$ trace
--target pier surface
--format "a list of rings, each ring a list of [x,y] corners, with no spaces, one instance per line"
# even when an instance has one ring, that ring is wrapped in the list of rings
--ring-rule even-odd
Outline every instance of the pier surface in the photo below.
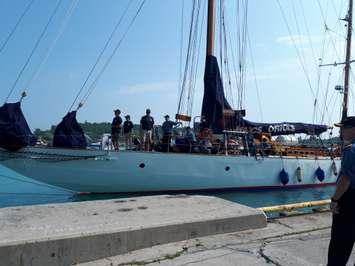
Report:
[[[266,217],[261,211],[214,197],[177,195],[173,196],[163,195],[156,196],[85,202],[5,208],[0,209],[0,265],[12,266],[16,265],[69,265],[91,261],[157,245],[169,243],[211,235],[242,231],[243,230],[262,228],[266,226]]]
[[[241,232],[196,238],[186,241],[157,246],[140,250],[116,257],[112,257],[88,263],[84,263],[77,266],[109,266],[138,265],[161,266],[195,266],[199,265],[210,266],[230,266],[234,265],[247,266],[257,266],[261,265],[268,266],[274,265],[283,266],[315,266],[326,265],[328,248],[330,236],[331,216],[330,212],[324,212],[269,220],[266,228],[254,230],[249,230]],[[355,259],[355,251],[354,249],[348,265],[354,265]]]

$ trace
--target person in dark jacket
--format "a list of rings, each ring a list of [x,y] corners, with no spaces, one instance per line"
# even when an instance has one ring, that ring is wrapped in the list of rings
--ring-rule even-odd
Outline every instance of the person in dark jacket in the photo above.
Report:
[[[189,152],[193,152],[197,151],[197,141],[195,133],[191,127],[189,126],[187,126],[186,129],[185,137],[189,145]]]
[[[337,183],[336,190],[332,198],[330,207],[333,214],[333,219],[331,233],[331,238],[328,251],[328,266],[345,266],[351,254],[355,240],[355,117],[349,117],[336,126],[341,126],[341,134],[344,148],[343,151],[340,174]]]
[[[142,116],[141,120],[140,121],[141,132],[142,142],[141,142],[144,147],[145,150],[148,151],[150,150],[152,144],[152,140],[154,124],[154,120],[152,116],[149,114],[151,114],[151,110],[150,109],[146,109],[146,115]]]
[[[170,147],[173,130],[173,127],[179,124],[178,122],[171,121],[169,115],[166,115],[164,116],[165,120],[163,124],[162,123],[163,137],[162,142],[164,151],[169,151]]]
[[[117,110],[114,110],[115,117],[113,119],[111,126],[111,135],[112,143],[114,147],[115,150],[119,150],[119,137],[121,133],[122,122],[122,118],[120,116],[121,112],[119,109],[115,109]]]
[[[134,126],[131,120],[130,119],[130,115],[126,115],[125,118],[126,119],[124,123],[123,124],[123,131],[125,140],[125,144],[126,150],[128,150],[132,149],[132,131]]]

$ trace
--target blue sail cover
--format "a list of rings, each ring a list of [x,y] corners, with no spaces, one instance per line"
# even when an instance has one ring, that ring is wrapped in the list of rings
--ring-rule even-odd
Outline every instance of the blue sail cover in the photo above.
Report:
[[[243,119],[241,121],[241,126],[243,126],[252,129],[256,129],[258,132],[269,133],[274,136],[279,135],[286,135],[302,133],[310,135],[319,135],[324,132],[328,131],[328,126],[324,125],[309,124],[296,122],[298,123],[283,122],[281,123],[259,123],[253,122]]]
[[[214,133],[221,133],[225,128],[225,123],[223,114],[223,110],[232,110],[231,106],[230,106],[225,97],[224,93],[223,84],[221,79],[220,72],[218,64],[216,57],[207,54],[206,60],[204,78],[204,94],[202,108],[201,116],[205,121],[203,127],[212,129]]]
[[[54,133],[53,143],[53,147],[70,148],[81,148],[83,149],[87,147],[87,144],[83,129],[82,129],[76,119],[76,111],[72,111],[67,114],[57,126]]]
[[[14,103],[6,103],[0,107],[0,147],[10,151],[15,151],[21,148],[28,146],[34,145],[36,142],[36,137],[32,133],[21,110],[21,102]]]

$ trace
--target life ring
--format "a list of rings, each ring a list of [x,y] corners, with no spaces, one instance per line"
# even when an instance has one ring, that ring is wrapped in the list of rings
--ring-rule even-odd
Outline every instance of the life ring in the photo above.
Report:
[[[285,170],[284,168],[280,171],[279,176],[280,180],[283,185],[284,185],[288,184],[289,180],[289,175]]]
[[[323,182],[325,178],[325,174],[324,170],[319,167],[318,167],[315,172],[315,175],[320,182]]]

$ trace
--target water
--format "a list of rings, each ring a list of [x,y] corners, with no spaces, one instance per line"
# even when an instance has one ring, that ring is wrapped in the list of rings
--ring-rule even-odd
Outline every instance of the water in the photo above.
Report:
[[[18,206],[40,204],[95,200],[102,199],[109,199],[145,195],[147,194],[116,194],[94,195],[77,195],[69,193],[60,189],[41,184],[36,184],[37,182],[19,175],[1,166],[0,167],[0,207]],[[281,190],[246,192],[229,192],[203,193],[203,195],[211,195],[252,207],[260,207],[300,202],[316,200],[329,199],[334,192],[335,186],[327,186],[329,187],[316,188]]]

